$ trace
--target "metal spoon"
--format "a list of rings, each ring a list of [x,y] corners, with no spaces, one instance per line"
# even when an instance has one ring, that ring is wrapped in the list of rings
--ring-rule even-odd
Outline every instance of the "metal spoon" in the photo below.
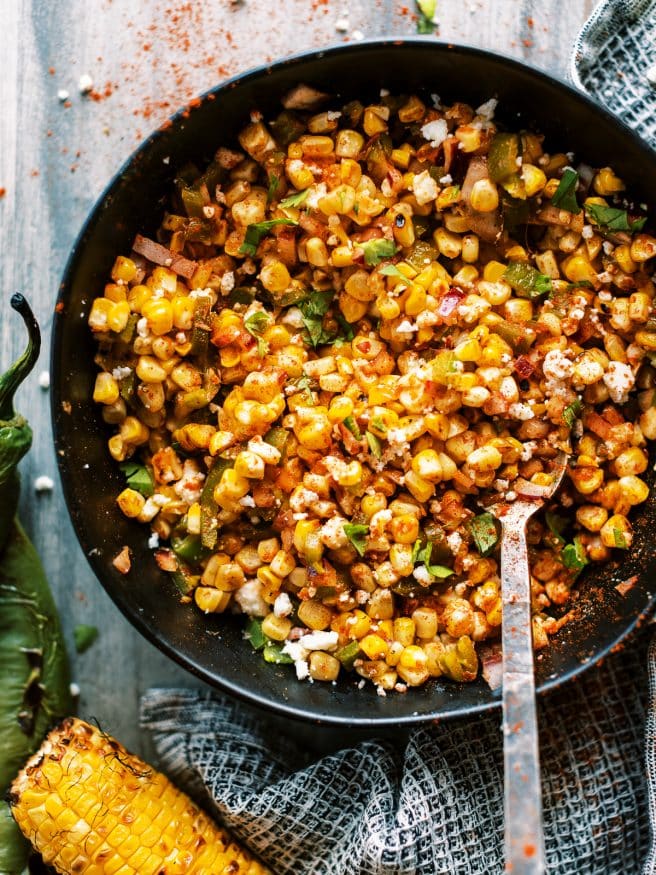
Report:
[[[542,820],[542,808],[532,635],[530,579],[526,535],[526,525],[529,518],[558,490],[567,466],[567,455],[561,451],[553,462],[552,482],[545,486],[538,486],[520,478],[511,485],[517,496],[516,501],[491,504],[485,507],[501,522],[501,568],[503,613],[502,631],[504,773],[505,859],[506,871],[515,875],[540,875],[545,872],[545,859]]]

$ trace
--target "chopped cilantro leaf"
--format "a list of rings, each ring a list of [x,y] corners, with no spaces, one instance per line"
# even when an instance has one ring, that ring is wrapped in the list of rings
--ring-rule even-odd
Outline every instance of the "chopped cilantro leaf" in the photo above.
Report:
[[[336,320],[339,324],[343,332],[344,339],[349,342],[353,340],[355,336],[352,326],[347,321],[341,313],[342,312],[337,312],[335,315]]]
[[[152,496],[154,492],[154,482],[150,471],[144,466],[134,462],[124,462],[120,467],[126,477],[128,486],[146,497]]]
[[[577,399],[567,406],[563,411],[563,418],[567,425],[572,428],[575,422],[581,414],[583,407],[582,403],[580,399]]]
[[[324,329],[323,324],[323,319],[329,308],[334,296],[333,291],[319,292],[314,291],[306,298],[298,302],[297,306],[301,312],[304,325],[309,335],[313,347],[328,343],[333,339],[334,335]]]
[[[262,335],[270,323],[270,319],[268,315],[262,311],[256,311],[244,320],[244,327],[257,341],[258,353],[262,358],[268,353],[269,347],[268,343],[262,339]]]
[[[644,217],[630,221],[627,211],[622,209],[596,204],[586,204],[585,208],[588,215],[596,224],[608,232],[619,231],[628,231],[630,232],[642,230],[648,218]]]
[[[402,279],[403,280],[407,281],[407,278],[400,270],[395,264],[389,263],[380,268],[379,273],[385,276],[394,276]]]
[[[545,515],[545,520],[549,529],[556,539],[563,545],[565,544],[565,540],[562,535],[568,523],[568,519],[548,510]]]
[[[280,225],[288,225],[295,226],[299,223],[290,219],[282,218],[278,218],[259,223],[255,223],[248,225],[244,240],[239,250],[239,255],[255,256],[257,247],[264,236],[266,236],[273,227]]]
[[[283,208],[292,207],[298,207],[302,205],[308,197],[309,190],[307,189],[303,191],[295,193],[280,201],[279,207]]]
[[[413,563],[423,563],[427,571],[434,577],[440,579],[444,579],[454,574],[454,570],[442,565],[433,565],[432,561],[433,541],[429,539],[423,548],[420,540],[416,541],[413,548],[412,559]]]
[[[564,566],[571,570],[579,571],[588,564],[588,560],[585,548],[579,537],[575,537],[572,543],[565,546],[561,554],[561,558]]]
[[[343,530],[360,556],[363,557],[366,549],[366,541],[369,531],[369,525],[351,524],[343,524]]]
[[[466,527],[471,535],[478,551],[482,557],[488,556],[492,551],[496,545],[499,537],[494,516],[488,511],[474,517],[467,523]]]
[[[577,172],[570,168],[566,168],[563,173],[558,186],[552,198],[552,204],[557,207],[570,212],[578,214],[581,210],[576,199],[576,190],[578,183],[579,177]]]
[[[397,246],[393,241],[382,238],[377,238],[360,244],[364,254],[365,264],[369,266],[376,266],[384,259],[392,257],[397,252]]]
[[[367,430],[366,435],[367,442],[371,453],[379,460],[382,456],[382,446],[379,439],[373,434]]]

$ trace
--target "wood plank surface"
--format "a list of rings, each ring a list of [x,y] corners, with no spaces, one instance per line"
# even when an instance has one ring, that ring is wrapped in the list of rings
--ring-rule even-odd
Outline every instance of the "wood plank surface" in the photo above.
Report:
[[[287,0],[278,6],[258,0],[170,3],[153,0],[64,0],[63,4],[31,0],[0,0],[3,42],[0,84],[0,187],[7,191],[0,201],[0,366],[3,370],[24,345],[19,323],[7,304],[10,292],[22,289],[29,297],[44,329],[44,349],[37,371],[48,369],[49,336],[57,287],[68,253],[83,220],[110,177],[149,131],[194,95],[247,68],[312,47],[325,46],[348,39],[415,32],[413,4],[386,0]],[[34,428],[34,447],[22,466],[23,490],[20,514],[42,557],[57,599],[72,654],[72,630],[80,622],[99,627],[99,640],[84,654],[73,658],[73,675],[81,690],[80,714],[94,717],[136,751],[148,746],[137,730],[138,697],[151,685],[198,685],[136,633],[109,600],[87,565],[68,519],[56,470],[50,423],[48,392],[39,387],[36,376],[21,391],[17,403]],[[592,0],[509,0],[465,2],[440,1],[438,11],[440,39],[497,50],[564,76],[573,39],[593,6]],[[56,482],[52,493],[34,493],[34,478],[46,474]],[[89,74],[95,84],[91,94],[83,97],[78,90],[79,77]],[[61,90],[70,92],[67,102],[57,97]]]

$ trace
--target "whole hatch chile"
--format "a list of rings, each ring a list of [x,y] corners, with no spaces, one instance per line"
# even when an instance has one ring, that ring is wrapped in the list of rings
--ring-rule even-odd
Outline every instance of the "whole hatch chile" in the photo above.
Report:
[[[22,315],[30,337],[26,350],[0,379],[0,667],[2,674],[0,687],[0,875],[19,875],[24,870],[28,856],[28,846],[13,820],[4,797],[13,778],[31,754],[37,749],[50,726],[71,712],[68,663],[56,609],[38,555],[15,516],[19,492],[18,462],[30,448],[32,433],[27,421],[14,411],[13,400],[16,390],[32,369],[38,357],[40,346],[39,327],[25,298],[17,293],[11,300],[11,306]]]

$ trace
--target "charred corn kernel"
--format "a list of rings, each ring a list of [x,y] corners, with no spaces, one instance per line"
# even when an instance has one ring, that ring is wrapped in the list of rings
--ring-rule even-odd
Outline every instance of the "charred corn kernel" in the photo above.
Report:
[[[412,574],[414,567],[414,562],[412,556],[412,547],[406,543],[394,543],[390,548],[389,557],[390,563],[394,571],[402,577],[406,577]]]
[[[426,111],[425,105],[418,97],[413,95],[398,109],[398,117],[401,122],[406,124],[422,120]]]
[[[626,244],[622,244],[615,247],[613,254],[614,259],[617,264],[624,273],[631,274],[637,272],[638,266],[631,257],[631,253],[630,246]]]
[[[604,167],[597,173],[593,179],[593,187],[597,194],[604,197],[614,194],[620,191],[624,190],[625,186],[623,182],[614,172],[610,167]]]
[[[277,538],[271,538],[260,541],[257,547],[257,553],[262,562],[270,563],[280,549],[280,544]]]
[[[133,445],[141,445],[147,441],[150,433],[148,428],[140,420],[133,416],[127,416],[120,427],[120,435],[124,442]]]
[[[501,454],[497,448],[488,444],[469,453],[466,460],[468,465],[474,470],[478,472],[485,472],[495,470],[501,466],[503,460]]]
[[[638,331],[635,335],[634,339],[637,344],[650,351],[656,350],[656,332],[642,331]],[[616,326],[621,330],[622,330],[620,326]]]
[[[387,130],[387,123],[390,113],[389,107],[382,105],[372,105],[365,108],[362,125],[365,133],[369,138]]]
[[[98,403],[109,405],[115,404],[119,398],[119,386],[117,381],[111,373],[104,372],[100,372],[96,378],[93,395],[93,400]]]
[[[460,187],[453,184],[442,189],[438,195],[436,203],[438,210],[442,211],[448,209],[460,200]]]
[[[124,256],[118,256],[115,261],[112,269],[111,276],[113,281],[127,283],[131,282],[136,278],[137,272],[137,267],[133,260]]]
[[[301,602],[297,610],[298,617],[301,622],[310,629],[318,631],[328,629],[333,616],[332,610],[320,601],[315,599],[310,599]]]
[[[376,634],[369,634],[360,640],[360,646],[362,650],[369,659],[375,660],[384,658],[388,651],[389,645],[383,638]]]
[[[651,308],[651,298],[645,293],[641,292],[637,292],[630,295],[629,300],[629,318],[634,322],[644,323],[648,320]]]
[[[470,193],[470,202],[472,209],[478,212],[490,212],[496,210],[499,204],[499,197],[496,185],[489,179],[484,178],[475,182]]]
[[[570,282],[589,282],[597,286],[597,273],[587,259],[581,255],[574,255],[566,259],[562,264],[562,268],[565,275]]]
[[[239,453],[236,458],[234,464],[234,469],[237,474],[245,478],[260,480],[264,478],[265,470],[265,462],[260,456],[248,450]]]
[[[257,548],[253,545],[246,545],[235,554],[234,559],[248,576],[253,575],[262,564],[262,561],[257,552]]]
[[[300,138],[300,142],[304,157],[321,158],[332,155],[334,148],[334,144],[332,138],[328,136],[318,135],[306,135]]]
[[[110,328],[108,323],[109,317],[115,306],[115,303],[105,298],[96,298],[93,302],[88,319],[88,324],[92,331],[104,332]]]
[[[324,242],[318,237],[313,237],[306,241],[306,253],[307,261],[312,265],[316,267],[324,267],[328,265],[329,261],[329,256],[327,248]]]
[[[212,456],[217,455],[225,449],[233,444],[235,440],[235,435],[231,432],[220,430],[214,433],[211,438],[209,444],[209,451]]]
[[[359,269],[352,273],[345,282],[344,287],[349,296],[361,302],[370,302],[376,295],[375,290],[370,282],[370,277],[368,271]]]
[[[403,170],[407,170],[413,153],[412,152],[411,147],[406,148],[402,147],[401,148],[393,149],[390,157],[393,163],[399,168]]]
[[[145,504],[145,497],[135,490],[130,488],[126,488],[121,492],[117,498],[117,502],[120,509],[125,516],[131,518],[139,516]]]
[[[166,334],[172,330],[173,324],[173,310],[171,302],[165,298],[160,298],[145,302],[142,307],[142,315],[148,320],[148,326],[153,334],[158,335]]]
[[[250,488],[250,484],[246,478],[233,469],[229,468],[223,472],[220,481],[214,491],[214,498],[216,502],[222,506],[227,501],[235,501],[241,498],[247,494]]]
[[[404,306],[405,313],[410,316],[417,316],[426,309],[427,294],[425,289],[417,284],[413,284],[405,299]]]
[[[292,554],[284,550],[279,550],[271,561],[270,566],[271,569],[274,574],[283,579],[291,574],[296,566],[295,560]]]
[[[433,608],[427,607],[421,607],[412,612],[412,619],[415,625],[416,636],[421,639],[431,639],[437,634],[438,624],[437,612]]]
[[[354,409],[352,399],[346,396],[338,396],[331,401],[328,413],[328,417],[332,423],[343,422],[345,418],[352,415]]]
[[[427,664],[427,657],[423,648],[417,645],[407,645],[404,649],[400,657],[398,667],[400,669],[418,670],[425,669]]]
[[[127,293],[126,286],[113,283],[108,283],[104,289],[104,297],[114,302],[115,303],[127,301]]]
[[[278,617],[273,613],[269,613],[262,621],[262,630],[263,634],[276,641],[283,641],[287,639],[292,627],[292,622],[286,617]]]
[[[487,263],[483,271],[483,277],[485,281],[494,283],[501,280],[507,268],[507,265],[497,261],[492,260]]]
[[[343,158],[339,164],[339,173],[341,181],[345,184],[355,188],[359,183],[362,177],[362,168],[358,162],[350,158]],[[346,240],[346,235],[343,236]]]
[[[614,461],[612,467],[614,472],[619,478],[641,474],[647,469],[648,461],[646,453],[638,447],[630,447],[618,455]]]
[[[505,282],[501,280],[493,282],[485,280],[477,282],[477,290],[481,297],[493,306],[499,306],[506,303],[510,299],[512,292],[512,288]]]
[[[400,544],[414,544],[419,534],[419,524],[416,516],[412,514],[402,514],[393,518],[389,525],[390,534],[394,541]]]
[[[287,159],[285,166],[285,171],[288,179],[292,186],[299,191],[304,191],[314,184],[314,176],[311,169],[298,158]]]
[[[335,154],[341,158],[357,159],[364,145],[364,138],[359,132],[349,129],[342,129],[337,134],[335,140]]]
[[[124,461],[126,457],[128,449],[128,445],[123,440],[120,435],[115,435],[108,439],[108,447],[110,454],[115,461]]]
[[[520,173],[525,189],[527,197],[532,197],[542,192],[546,184],[547,180],[545,173],[538,167],[532,164],[524,163],[523,162]]]
[[[569,475],[577,491],[585,495],[589,495],[596,491],[602,485],[604,478],[604,473],[602,469],[591,467],[577,467],[569,470]]]
[[[367,614],[360,610],[355,610],[347,620],[346,629],[346,633],[350,638],[359,640],[367,634],[371,627],[371,619]]]
[[[297,439],[302,446],[311,450],[325,450],[329,448],[332,440],[331,435],[332,425],[326,413],[317,412],[316,414],[309,415],[294,423],[294,432]]]
[[[635,475],[626,475],[619,478],[619,484],[623,499],[631,506],[643,503],[647,498],[649,494],[649,488],[645,482]]]
[[[353,265],[353,249],[347,245],[342,245],[334,248],[330,254],[330,259],[333,266],[339,268],[348,267]]]
[[[272,572],[269,566],[262,566],[256,571],[257,578],[262,587],[261,591],[262,597],[267,604],[273,604],[279,593],[283,583],[283,580]]]
[[[342,291],[339,296],[339,308],[346,321],[353,324],[363,318],[367,311],[368,306],[367,303],[356,299],[345,291]]]
[[[411,470],[405,476],[405,486],[416,499],[421,502],[426,502],[432,497],[435,491],[435,484],[422,477],[413,470]]]
[[[441,255],[451,259],[457,258],[462,253],[462,240],[460,236],[439,226],[433,234],[434,241]]]
[[[171,302],[173,326],[178,330],[187,331],[192,330],[195,310],[195,304],[194,299],[186,295],[176,295]]]
[[[160,871],[176,865],[172,860],[184,860],[187,873],[230,871],[230,867],[255,875],[269,872],[240,848],[164,776],[130,753],[105,733],[80,720],[69,718],[51,732],[41,748],[14,781],[12,789],[12,808],[16,822],[47,862],[63,873],[132,875],[137,872]]]
[[[438,453],[432,449],[426,449],[416,454],[413,458],[411,463],[412,469],[415,473],[425,480],[435,483],[439,482],[442,478],[442,468]]]
[[[354,208],[356,197],[356,191],[352,186],[345,184],[341,184],[335,188],[319,200],[318,205],[319,210],[327,216],[336,215],[345,215],[350,213]]]
[[[461,150],[466,153],[474,152],[481,147],[482,139],[481,130],[473,126],[467,125],[461,125],[455,130],[455,135],[459,142]]]
[[[291,277],[287,268],[281,261],[272,261],[265,265],[260,272],[260,280],[265,288],[274,294],[278,294],[284,292],[288,287],[291,281]]]
[[[656,238],[646,234],[640,233],[633,237],[630,248],[630,256],[633,261],[639,263],[643,263],[656,256]]]
[[[469,337],[461,342],[455,347],[454,352],[455,357],[460,361],[467,362],[476,362],[480,359],[482,352],[481,347],[478,341],[475,337]]]
[[[341,667],[341,663],[337,658],[328,653],[321,651],[315,651],[310,654],[309,661],[309,674],[312,679],[318,681],[331,682],[337,680]]]
[[[194,600],[198,608],[205,613],[221,613],[227,609],[231,599],[231,593],[227,592],[223,592],[214,588],[203,586],[197,586],[194,591]]]
[[[581,505],[576,512],[576,519],[584,528],[591,532],[599,532],[606,521],[608,517],[608,513],[605,508],[595,505]]]
[[[607,547],[616,547],[622,549],[626,549],[631,546],[633,539],[633,531],[631,525],[626,516],[619,514],[613,514],[607,521],[600,530],[600,536],[603,545]]]
[[[214,584],[215,587],[223,592],[233,592],[245,584],[245,578],[244,571],[238,563],[228,562],[219,566],[216,573]]]
[[[167,376],[167,372],[157,359],[151,356],[143,355],[139,357],[136,368],[137,377],[143,382],[148,383],[156,383],[163,382]]]
[[[470,604],[467,600],[460,598],[454,598],[447,603],[442,616],[442,620],[445,624],[447,633],[454,638],[458,638],[471,635],[474,627],[474,615],[473,610]]]
[[[373,493],[375,494],[363,496],[361,503],[361,509],[366,517],[370,518],[380,511],[385,510],[387,506],[387,498],[381,493]]]
[[[405,647],[412,645],[414,641],[416,629],[414,619],[407,617],[397,617],[393,623],[393,638]]]

